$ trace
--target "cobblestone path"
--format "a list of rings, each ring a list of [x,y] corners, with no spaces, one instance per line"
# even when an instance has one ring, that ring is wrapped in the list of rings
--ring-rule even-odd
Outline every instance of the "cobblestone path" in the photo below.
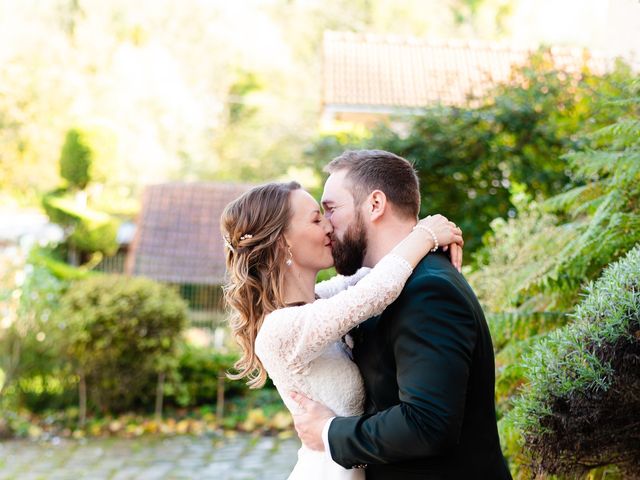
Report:
[[[274,437],[259,437],[241,436],[220,439],[205,437],[180,436],[165,438],[110,439],[93,439],[82,441],[65,440],[39,443],[24,441],[14,441],[0,442],[0,479],[5,480],[115,480],[134,479],[138,480],[171,479],[260,480],[285,479],[296,461],[299,442],[296,437],[282,440]]]

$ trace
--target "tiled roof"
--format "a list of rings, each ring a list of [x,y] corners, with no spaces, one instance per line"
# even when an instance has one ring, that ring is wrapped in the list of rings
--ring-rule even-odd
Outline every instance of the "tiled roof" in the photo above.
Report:
[[[142,208],[137,223],[136,233],[127,258],[126,272],[130,274],[146,276],[159,281],[177,283],[215,285],[223,283],[225,271],[223,244],[220,231],[219,220],[225,206],[250,188],[247,184],[201,183],[171,183],[147,187],[143,193]]]
[[[324,65],[323,97],[325,105],[415,108],[436,104],[459,105],[466,103],[469,95],[479,96],[496,83],[508,80],[513,66],[524,62],[531,50],[519,49],[503,44],[474,41],[436,41],[412,37],[390,36],[337,32],[325,32],[323,45]],[[611,60],[594,56],[586,59],[582,49],[552,47],[551,52],[557,65],[569,71],[579,70],[585,61],[595,71],[601,71],[611,64]]]

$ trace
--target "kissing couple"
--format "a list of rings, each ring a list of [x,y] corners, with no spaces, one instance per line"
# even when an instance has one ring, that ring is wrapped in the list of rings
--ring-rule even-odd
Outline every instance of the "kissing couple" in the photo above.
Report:
[[[329,176],[325,184],[321,206],[297,183],[271,183],[251,189],[226,207],[221,219],[228,277],[224,295],[232,311],[230,326],[242,353],[233,378],[246,378],[250,387],[261,388],[269,375],[291,414],[303,445],[298,452],[298,460],[288,479],[296,480],[417,479],[511,479],[500,448],[494,400],[494,354],[488,326],[476,296],[460,272],[464,244],[461,229],[440,214],[418,220],[420,200],[418,177],[409,161],[382,150],[345,151],[326,166]],[[334,266],[340,275],[316,284],[318,271]]]

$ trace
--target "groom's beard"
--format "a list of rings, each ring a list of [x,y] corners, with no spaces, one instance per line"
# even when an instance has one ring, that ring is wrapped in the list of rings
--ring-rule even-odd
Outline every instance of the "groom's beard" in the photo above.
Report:
[[[358,269],[362,267],[367,245],[366,235],[364,223],[359,212],[357,212],[355,220],[347,229],[342,240],[337,239],[336,237],[332,238],[332,252],[336,271],[340,274],[345,275],[353,275]]]

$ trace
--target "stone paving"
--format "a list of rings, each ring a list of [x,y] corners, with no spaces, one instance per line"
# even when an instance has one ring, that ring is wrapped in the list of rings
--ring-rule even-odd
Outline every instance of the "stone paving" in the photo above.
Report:
[[[0,480],[117,480],[134,479],[139,480],[174,479],[257,480],[285,479],[295,463],[299,446],[297,437],[285,439],[274,437],[253,437],[244,435],[230,438],[219,438],[183,436],[163,438],[66,440],[57,439],[47,442],[12,441],[0,442]]]

